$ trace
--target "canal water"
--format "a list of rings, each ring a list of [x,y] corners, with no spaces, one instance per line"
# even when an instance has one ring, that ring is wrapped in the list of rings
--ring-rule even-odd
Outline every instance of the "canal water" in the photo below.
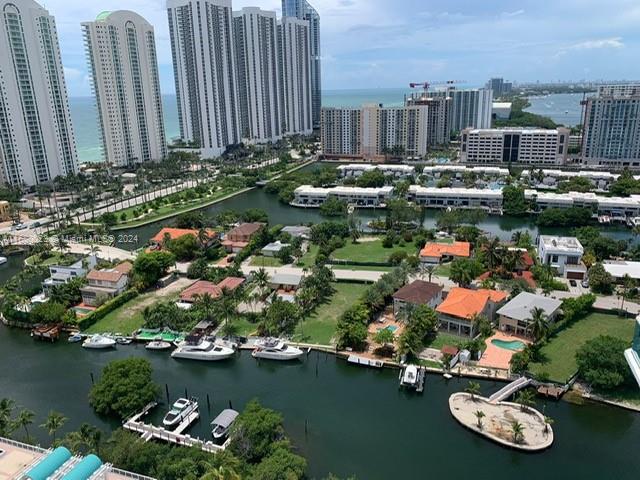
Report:
[[[38,415],[30,429],[44,443],[47,435],[37,427],[51,409],[59,411],[69,418],[65,430],[78,428],[82,422],[89,422],[107,430],[117,425],[95,416],[87,401],[92,373],[98,378],[102,368],[111,360],[139,355],[152,361],[155,379],[163,388],[167,384],[172,400],[186,391],[200,399],[202,417],[189,433],[209,439],[209,421],[230,403],[240,411],[248,400],[256,397],[266,406],[283,412],[286,430],[295,445],[308,460],[310,478],[322,478],[330,472],[340,476],[355,475],[361,480],[438,478],[517,479],[562,478],[601,479],[635,479],[640,468],[637,446],[640,435],[640,416],[623,410],[592,404],[580,406],[562,402],[541,403],[537,406],[555,420],[556,443],[544,453],[526,454],[505,449],[475,435],[457,424],[448,411],[448,395],[466,388],[467,381],[455,379],[447,382],[440,376],[429,376],[424,394],[420,396],[398,391],[396,370],[379,371],[351,365],[330,355],[313,353],[302,362],[288,365],[255,361],[247,351],[226,362],[212,364],[174,360],[167,353],[149,352],[139,346],[123,346],[111,351],[89,351],[63,341],[53,345],[34,341],[22,331],[8,329],[0,325],[0,397],[11,397],[22,407],[34,410]],[[483,393],[489,394],[501,387],[496,382],[480,381]],[[168,405],[161,405],[152,419],[157,425]],[[207,410],[206,395],[212,400],[211,411]]]

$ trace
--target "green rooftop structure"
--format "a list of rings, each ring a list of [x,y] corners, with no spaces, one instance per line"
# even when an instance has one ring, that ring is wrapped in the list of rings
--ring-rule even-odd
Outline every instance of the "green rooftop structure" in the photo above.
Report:
[[[96,21],[103,21],[107,19],[112,12],[110,11],[104,11],[100,13],[99,13],[96,18]]]

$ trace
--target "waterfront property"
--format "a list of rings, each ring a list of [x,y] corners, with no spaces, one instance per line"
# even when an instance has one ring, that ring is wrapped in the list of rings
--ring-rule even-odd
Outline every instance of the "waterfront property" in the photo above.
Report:
[[[341,186],[329,188],[314,187],[309,185],[304,185],[295,189],[294,194],[294,199],[291,203],[292,206],[301,207],[318,207],[324,203],[330,196],[361,208],[385,208],[387,200],[391,198],[394,188],[393,186],[387,186],[376,188],[353,187]]]
[[[397,290],[393,295],[393,312],[396,317],[402,314],[408,307],[412,308],[417,306],[426,305],[432,308],[436,308],[442,301],[443,297],[443,287],[437,284],[420,280],[416,280]]]
[[[158,249],[163,247],[166,242],[178,239],[187,235],[191,235],[197,238],[199,237],[199,231],[195,229],[185,229],[164,227],[155,235],[150,240],[151,248]],[[211,242],[217,238],[217,233],[211,230],[207,230],[208,236],[208,242]]]
[[[562,276],[568,279],[582,280],[587,272],[586,266],[582,262],[582,256],[584,253],[584,248],[578,239],[574,237],[565,237],[541,235],[538,240],[538,255],[542,264],[551,266]]]
[[[225,247],[226,251],[230,253],[237,253],[249,245],[250,240],[266,225],[263,223],[243,223],[229,231],[223,236],[222,246]]]
[[[505,371],[510,371],[510,363],[514,354],[524,349],[528,341],[519,337],[499,331],[484,340],[485,348],[480,359],[478,361],[477,366],[495,369],[499,369]]]
[[[421,250],[419,255],[421,262],[432,264],[437,264],[459,258],[469,258],[471,253],[471,244],[468,242],[460,242],[456,241],[452,243],[446,243],[428,242]]]
[[[86,275],[87,285],[80,289],[82,297],[82,303],[87,306],[96,307],[120,294],[124,292],[129,282],[129,274],[134,266],[129,262],[124,262],[110,269],[102,270],[93,269]]]
[[[292,273],[276,273],[271,275],[269,281],[269,286],[275,291],[278,298],[285,301],[293,302],[295,301],[296,293],[302,282],[304,275]]]
[[[521,292],[497,311],[498,319],[498,324],[500,332],[512,333],[516,335],[529,336],[531,333],[531,322],[532,312],[536,307],[544,311],[545,319],[549,324],[554,322],[559,313],[562,302],[556,299],[527,292]]]
[[[620,282],[627,276],[635,280],[640,280],[640,262],[621,260],[604,260],[602,263],[605,270],[613,277],[616,282]]]
[[[311,232],[311,227],[305,226],[285,226],[281,231],[281,233],[287,233],[295,238],[299,237],[304,239],[308,239]]]
[[[476,319],[482,315],[490,321],[494,320],[496,311],[507,298],[507,293],[499,291],[486,289],[473,290],[454,286],[448,293],[445,299],[436,309],[439,318],[441,330],[461,336],[473,338],[477,332],[477,327]]]
[[[495,180],[501,179],[509,176],[509,170],[505,168],[490,166],[478,166],[456,165],[436,165],[434,166],[425,166],[422,171],[422,174],[428,178],[438,179],[445,175],[450,175],[456,177],[454,178],[462,179],[465,174],[472,174]]]
[[[598,217],[608,217],[613,220],[626,221],[630,217],[635,217],[640,216],[640,195],[632,195],[628,197],[617,197],[599,196],[592,192],[572,192],[564,193],[546,192],[526,189],[525,192],[525,199],[531,202],[535,205],[535,210],[539,211],[548,208],[590,208]]]
[[[502,214],[502,190],[497,190],[469,188],[444,188],[426,187],[415,185],[409,187],[408,196],[408,200],[425,207],[430,208],[452,208],[481,209],[493,213]]]
[[[266,257],[276,257],[283,249],[292,246],[288,244],[277,241],[268,244],[261,249],[261,254]]]
[[[363,173],[376,170],[383,172],[385,176],[397,179],[401,179],[413,176],[415,173],[415,167],[401,164],[372,164],[359,163],[355,164],[339,165],[337,169],[341,177],[360,177]]]
[[[180,308],[189,309],[200,298],[207,295],[214,299],[221,297],[223,294],[223,290],[234,291],[244,283],[245,279],[237,277],[228,277],[217,284],[203,280],[199,280],[195,282],[180,293],[179,300],[177,304]]]
[[[619,175],[608,171],[590,171],[582,170],[578,171],[572,170],[546,169],[534,169],[530,170],[526,169],[521,172],[520,178],[528,182],[534,186],[544,188],[556,188],[562,181],[566,181],[575,178],[583,178],[588,179],[596,191],[608,191],[610,186],[618,179]],[[640,179],[640,176],[635,176],[636,179]]]
[[[56,286],[62,285],[67,283],[74,279],[85,277],[89,269],[93,268],[97,263],[97,258],[92,255],[84,259],[79,260],[71,265],[67,266],[63,265],[53,265],[49,267],[50,276],[43,281],[42,286],[45,297],[48,297],[52,288]]]

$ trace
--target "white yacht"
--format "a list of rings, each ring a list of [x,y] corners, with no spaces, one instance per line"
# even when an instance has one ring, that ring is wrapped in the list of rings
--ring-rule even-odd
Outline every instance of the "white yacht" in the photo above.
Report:
[[[178,348],[171,353],[171,357],[196,360],[211,361],[215,361],[227,359],[235,354],[235,350],[225,346],[218,345],[208,340],[203,340],[196,344],[192,344],[184,342],[179,344]]]
[[[280,340],[276,339],[265,339],[267,340],[260,341],[256,343],[256,348],[252,351],[252,356],[256,358],[285,361],[299,359],[304,355],[304,351],[298,348],[291,346]]]
[[[82,347],[90,349],[105,349],[114,347],[116,345],[116,341],[112,338],[97,334],[89,337],[82,343]]]
[[[170,410],[163,418],[163,425],[166,427],[176,427],[198,409],[198,404],[196,399],[179,398],[179,399],[175,401]]]
[[[410,388],[415,390],[420,393],[424,390],[424,386],[426,373],[426,369],[424,367],[413,365],[407,365],[400,370],[399,378],[400,382],[400,387]]]
[[[239,414],[237,411],[230,409],[225,409],[211,422],[212,430],[212,434],[215,439],[219,439],[227,435],[230,428],[233,423]]]

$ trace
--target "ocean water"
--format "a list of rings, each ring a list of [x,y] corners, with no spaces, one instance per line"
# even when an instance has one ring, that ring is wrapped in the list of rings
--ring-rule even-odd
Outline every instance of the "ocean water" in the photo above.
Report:
[[[95,103],[92,97],[70,97],[70,104],[71,112],[80,162],[102,161],[102,151],[99,138],[99,131]],[[381,103],[386,106],[399,106],[403,104],[406,95],[412,94],[412,90],[407,88],[382,88],[372,89],[327,90],[323,92],[322,102],[323,106],[332,107],[356,107],[369,103]],[[581,123],[581,111],[580,102],[583,94],[559,94],[542,97],[530,97],[531,107],[527,110],[537,114],[548,116],[558,123],[571,126]],[[163,108],[166,136],[169,141],[179,136],[179,127],[177,115],[176,95],[163,95]]]

